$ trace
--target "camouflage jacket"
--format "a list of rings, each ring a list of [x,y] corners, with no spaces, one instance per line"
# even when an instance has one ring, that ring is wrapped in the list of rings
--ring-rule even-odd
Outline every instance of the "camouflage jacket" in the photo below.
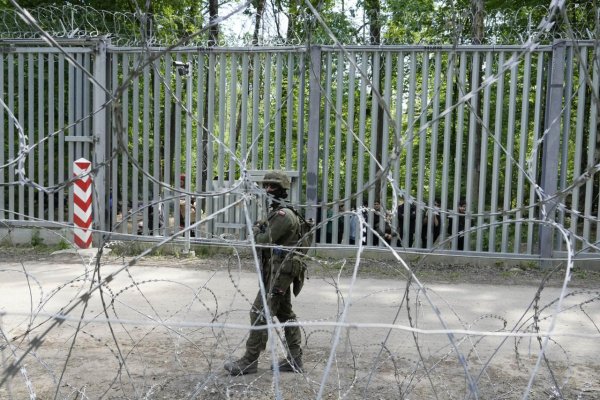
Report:
[[[271,245],[260,249],[261,265],[263,281],[272,285],[276,291],[284,293],[293,281],[294,286],[293,293],[297,296],[302,288],[305,277],[305,264],[295,256],[293,251],[299,241],[301,228],[299,218],[292,209],[280,205],[270,211],[266,220],[258,223],[254,231],[256,244]]]
[[[266,221],[259,222],[260,229],[255,232],[255,240],[257,244],[267,244],[283,246],[288,250],[296,245],[300,236],[300,221],[294,211],[286,207],[280,205],[276,208],[272,209],[269,213]]]

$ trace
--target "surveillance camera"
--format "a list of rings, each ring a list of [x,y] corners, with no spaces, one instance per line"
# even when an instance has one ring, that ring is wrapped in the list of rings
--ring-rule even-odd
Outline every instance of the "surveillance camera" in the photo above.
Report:
[[[190,72],[190,63],[183,62],[179,61],[173,61],[173,64],[177,71],[180,76],[187,76]]]

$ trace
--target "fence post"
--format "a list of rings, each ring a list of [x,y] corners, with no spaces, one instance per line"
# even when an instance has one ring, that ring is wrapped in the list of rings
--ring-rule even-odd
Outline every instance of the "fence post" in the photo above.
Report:
[[[75,178],[73,185],[73,202],[74,242],[77,247],[81,249],[86,249],[90,247],[92,243],[92,215],[98,213],[93,213],[92,200],[92,186],[93,180],[90,174],[91,169],[91,162],[84,158],[81,158],[73,162],[73,174]]]
[[[94,61],[93,74],[96,84],[93,85],[93,106],[92,135],[94,142],[92,164],[97,169],[94,174],[93,191],[93,199],[95,212],[94,215],[94,228],[103,232],[106,231],[106,198],[107,194],[105,188],[110,185],[106,180],[105,152],[106,152],[108,130],[106,118],[107,94],[106,88],[107,60],[106,52],[107,44],[106,39],[100,39],[97,44]],[[95,235],[96,240],[101,240],[103,235]]]
[[[549,86],[547,98],[543,145],[543,149],[540,186],[542,190],[542,195],[540,211],[540,220],[551,222],[555,220],[557,199],[547,200],[556,194],[558,181],[559,153],[561,134],[562,108],[564,89],[565,55],[566,45],[565,41],[557,41],[553,44],[552,59],[549,74]],[[542,267],[551,267],[550,260],[553,256],[554,244],[554,227],[543,223],[540,227],[540,255]]]
[[[307,218],[311,218],[316,222],[317,212],[316,206],[317,202],[318,173],[319,153],[320,119],[321,95],[321,46],[313,46],[310,50],[309,81],[309,109],[307,151],[306,180],[306,199],[309,206],[306,214]]]

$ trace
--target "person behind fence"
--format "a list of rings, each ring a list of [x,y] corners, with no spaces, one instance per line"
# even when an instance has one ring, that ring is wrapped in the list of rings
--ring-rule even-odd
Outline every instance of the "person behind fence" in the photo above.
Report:
[[[379,200],[375,200],[374,204],[373,229],[389,244],[393,236],[391,226],[387,220],[385,212],[382,208]],[[379,246],[379,237],[374,234],[372,240],[373,246]],[[368,216],[366,216],[365,220],[368,221]],[[380,223],[381,220],[384,223]]]
[[[257,223],[253,229],[254,237],[257,244],[272,245],[258,249],[261,262],[261,278],[264,284],[268,308],[272,316],[276,317],[283,324],[297,320],[292,308],[291,293],[297,296],[304,282],[305,265],[293,251],[301,235],[301,223],[298,214],[284,202],[290,185],[289,177],[282,171],[270,171],[265,174],[262,182],[271,202],[267,220]],[[265,350],[268,338],[267,329],[251,329],[246,344],[245,354],[238,360],[224,363],[224,367],[231,375],[256,374],[259,355]],[[303,372],[301,341],[301,329],[297,326],[284,326],[284,333],[287,356],[278,362],[278,370],[286,372]],[[263,298],[260,289],[250,310],[250,322],[253,327],[265,325],[268,321],[263,304]]]
[[[180,205],[179,206],[180,219],[179,220],[181,230],[185,229],[186,214],[187,208],[187,201],[185,195],[181,194],[179,201]],[[190,224],[196,223],[196,206],[194,197],[189,196],[190,204],[189,208],[190,220]],[[181,190],[185,190],[186,184],[186,175],[181,173],[180,178],[180,186]],[[194,231],[191,232],[193,235]]]
[[[462,197],[459,199],[457,212],[454,217],[449,219],[447,231],[451,238],[452,237],[453,231],[453,224],[455,223],[454,219],[456,219],[457,227],[457,250],[464,250],[465,244],[465,237],[464,232],[466,225],[466,215],[467,207],[466,200]]]

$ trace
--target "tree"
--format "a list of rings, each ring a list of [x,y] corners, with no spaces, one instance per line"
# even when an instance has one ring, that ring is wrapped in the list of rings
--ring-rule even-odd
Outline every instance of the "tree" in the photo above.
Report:
[[[254,5],[256,9],[254,29],[252,44],[256,46],[259,44],[259,34],[261,26],[261,23],[264,11],[265,5],[265,0],[254,0]]]

